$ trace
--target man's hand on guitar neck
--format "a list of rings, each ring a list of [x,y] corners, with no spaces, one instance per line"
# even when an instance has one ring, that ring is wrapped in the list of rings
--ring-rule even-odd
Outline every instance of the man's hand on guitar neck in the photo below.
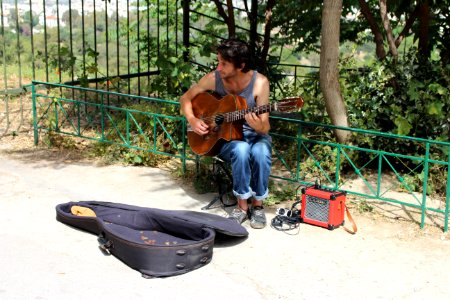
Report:
[[[192,131],[199,135],[204,135],[208,133],[209,131],[209,127],[203,120],[199,119],[194,116],[193,116],[188,119]]]
[[[270,127],[269,123],[264,121],[261,116],[253,112],[252,112],[245,114],[245,119],[249,126],[253,128],[258,134],[267,134],[269,131]]]

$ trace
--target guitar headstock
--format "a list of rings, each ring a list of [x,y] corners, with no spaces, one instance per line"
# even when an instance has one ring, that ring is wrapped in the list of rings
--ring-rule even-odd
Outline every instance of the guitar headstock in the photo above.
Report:
[[[275,103],[274,105],[274,109],[278,111],[285,112],[291,111],[302,108],[303,104],[304,106],[304,101],[302,97],[289,97]]]

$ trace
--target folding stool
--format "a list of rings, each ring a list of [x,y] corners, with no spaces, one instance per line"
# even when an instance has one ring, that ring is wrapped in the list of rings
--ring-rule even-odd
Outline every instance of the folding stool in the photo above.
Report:
[[[211,208],[217,201],[220,201],[222,207],[228,207],[237,205],[237,200],[232,191],[232,176],[230,170],[231,166],[225,161],[218,156],[215,156],[211,158],[213,162],[212,167],[212,174],[214,183],[217,187],[218,195],[214,197],[212,201],[202,208],[202,210],[206,210]]]

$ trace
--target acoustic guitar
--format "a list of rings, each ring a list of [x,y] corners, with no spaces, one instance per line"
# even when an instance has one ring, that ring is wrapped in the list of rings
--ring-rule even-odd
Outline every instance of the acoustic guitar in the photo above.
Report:
[[[188,142],[191,148],[196,155],[212,156],[217,155],[223,142],[227,141],[243,139],[243,129],[244,117],[247,113],[252,112],[260,114],[272,111],[283,111],[281,112],[291,111],[302,107],[304,103],[303,99],[300,97],[287,98],[274,103],[248,108],[244,97],[230,94],[221,99],[211,94],[205,92],[197,95],[192,101],[192,107],[194,115],[198,118],[203,120],[209,127],[209,132],[205,135],[198,135],[188,125]]]

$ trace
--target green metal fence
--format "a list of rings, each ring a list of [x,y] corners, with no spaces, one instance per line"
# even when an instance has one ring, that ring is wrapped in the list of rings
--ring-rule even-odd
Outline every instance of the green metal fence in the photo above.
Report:
[[[274,128],[271,134],[274,139],[278,170],[284,175],[278,177],[285,180],[308,184],[319,178],[323,186],[335,190],[339,189],[353,195],[395,203],[410,207],[418,208],[421,212],[420,225],[423,228],[427,211],[432,211],[443,215],[444,221],[443,230],[448,231],[448,225],[450,193],[450,143],[353,128],[349,128],[309,122],[294,119],[272,116],[271,118]],[[333,141],[329,134],[316,135],[319,127],[323,132],[329,133],[336,129],[352,132],[351,144],[341,144]],[[415,154],[408,155],[385,151],[381,146],[387,143],[396,143],[400,145],[415,145],[417,150]],[[289,123],[295,126],[296,133],[286,134],[282,132],[277,132],[277,122]],[[364,139],[374,139],[380,148],[368,147]],[[352,181],[356,179],[361,184],[358,189]],[[442,182],[431,182],[438,177]],[[292,158],[289,162],[286,158],[287,154]],[[282,147],[287,143],[291,147]]]
[[[163,114],[167,109],[172,111],[178,106],[178,102],[148,97],[124,94],[80,87],[76,87],[60,84],[53,84],[34,81],[32,89],[34,140],[38,144],[40,130],[98,141],[100,142],[119,145],[127,148],[147,151],[155,154],[176,157],[182,159],[184,171],[187,154],[185,137],[186,125],[182,116]],[[152,111],[141,111],[132,107],[136,104],[141,104],[145,102]],[[116,105],[120,102],[120,106]]]
[[[273,179],[302,184],[310,184],[319,178],[322,186],[335,190],[339,189],[353,195],[402,205],[419,209],[421,214],[420,227],[424,226],[427,212],[435,212],[443,217],[443,230],[448,232],[448,225],[450,194],[450,143],[416,138],[353,128],[346,128],[317,123],[306,122],[296,119],[295,115],[285,116],[273,114],[271,118],[274,155],[272,174]],[[33,116],[35,143],[38,143],[40,132],[44,131],[73,136],[145,151],[155,154],[180,158],[185,172],[187,160],[197,159],[186,145],[186,120],[178,114],[179,102],[78,87],[35,81],[32,86]],[[382,147],[385,143],[411,144],[415,145],[418,149],[414,155],[406,155],[385,151]],[[341,144],[334,141],[331,132],[336,129],[350,131],[352,144]],[[132,107],[133,103],[149,103],[151,111],[141,111]],[[374,139],[379,148],[367,146],[367,139]],[[441,178],[443,182],[439,187],[432,179]],[[107,103],[105,99],[115,99],[120,101]],[[358,187],[353,184],[355,180],[361,183]],[[120,107],[110,103],[121,103]]]

